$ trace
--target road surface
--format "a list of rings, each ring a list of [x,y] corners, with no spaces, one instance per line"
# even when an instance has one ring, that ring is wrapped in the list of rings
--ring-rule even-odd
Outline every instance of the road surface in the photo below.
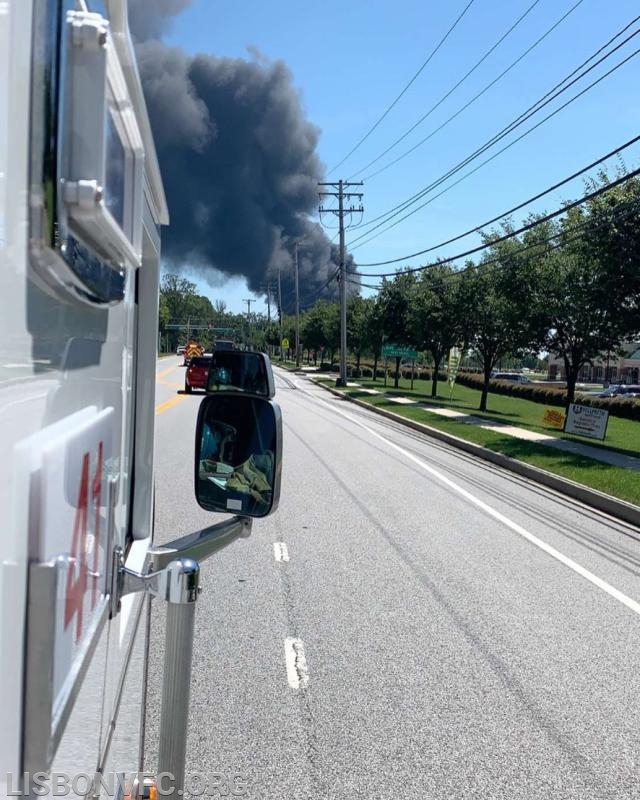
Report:
[[[339,798],[504,799],[623,800],[640,797],[640,585],[640,532],[497,468],[425,438],[325,392],[304,377],[276,370],[277,398],[284,417],[284,465],[280,508],[272,517],[254,522],[252,537],[235,543],[202,566],[203,593],[198,601],[187,772],[215,774],[208,787],[214,797],[227,780],[238,796],[284,800]],[[201,396],[176,394],[185,379],[177,357],[158,361],[156,538],[162,542],[219,520],[198,508],[193,495],[193,447],[195,419]],[[162,645],[162,609],[153,612],[149,765],[153,763]]]

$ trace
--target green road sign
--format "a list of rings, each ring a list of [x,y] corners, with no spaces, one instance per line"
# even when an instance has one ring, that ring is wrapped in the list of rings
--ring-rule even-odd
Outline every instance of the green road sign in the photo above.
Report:
[[[413,348],[389,343],[382,346],[382,357],[396,357],[405,358],[411,360],[416,360],[417,356],[417,351]]]

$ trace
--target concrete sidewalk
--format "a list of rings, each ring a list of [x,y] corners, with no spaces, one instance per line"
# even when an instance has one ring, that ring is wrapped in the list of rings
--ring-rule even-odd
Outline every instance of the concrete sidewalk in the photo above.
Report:
[[[490,420],[450,409],[419,404],[428,411],[443,417],[453,418],[460,422],[467,424],[473,424],[484,429],[495,430],[501,433],[512,437],[537,443],[576,455],[580,455],[612,465],[640,471],[640,459],[626,454],[597,447],[585,443],[562,439],[546,434],[536,432],[497,421]]]
[[[557,450],[586,457],[604,463],[633,470],[640,471],[640,458],[576,441],[563,439],[534,431],[447,408],[422,403],[413,398],[398,396],[385,395],[389,401],[401,405],[415,405],[430,413],[455,420],[461,423],[475,425],[484,429],[493,430],[505,435],[551,447]],[[383,394],[375,390],[369,390],[361,389],[369,394]],[[357,388],[360,384],[348,383],[349,387]]]

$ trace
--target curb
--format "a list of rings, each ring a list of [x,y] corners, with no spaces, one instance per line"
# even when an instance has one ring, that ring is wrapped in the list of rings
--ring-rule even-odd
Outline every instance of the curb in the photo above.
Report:
[[[430,437],[437,439],[455,448],[462,450],[479,458],[493,463],[515,473],[553,489],[582,503],[639,528],[640,526],[640,507],[589,488],[541,469],[496,452],[437,429],[351,397],[336,389],[314,380],[315,384],[335,395]]]

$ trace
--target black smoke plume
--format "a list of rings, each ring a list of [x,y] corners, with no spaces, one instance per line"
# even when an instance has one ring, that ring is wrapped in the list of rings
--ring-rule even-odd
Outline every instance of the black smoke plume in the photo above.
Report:
[[[141,75],[169,205],[171,224],[163,236],[163,259],[173,267],[194,269],[214,286],[221,286],[227,276],[245,276],[250,289],[259,294],[269,281],[274,286],[280,271],[283,288],[283,307],[286,313],[293,310],[294,242],[298,241],[301,307],[311,305],[317,298],[337,296],[338,250],[322,227],[308,218],[318,206],[318,184],[324,173],[316,152],[319,130],[306,120],[288,68],[282,61],[267,62],[256,53],[248,60],[202,55],[190,56],[155,39],[140,41],[152,32],[166,30],[169,15],[185,5],[184,0],[165,1],[162,5],[166,11],[154,23],[136,24],[137,14],[132,19]],[[139,12],[152,4],[138,0],[131,6]],[[334,227],[338,219],[328,214],[327,222]]]
[[[128,7],[128,16],[129,26],[135,41],[144,41],[150,39],[158,39],[170,29],[172,17],[177,15],[191,4],[191,0],[129,0]]]

